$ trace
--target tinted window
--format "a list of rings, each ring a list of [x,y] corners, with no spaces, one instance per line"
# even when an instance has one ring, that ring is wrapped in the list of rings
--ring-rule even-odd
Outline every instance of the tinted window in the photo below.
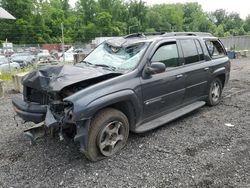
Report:
[[[200,42],[197,40],[195,40],[195,42],[198,52],[200,62],[201,61],[205,59],[204,56],[204,55]]]
[[[181,43],[185,59],[185,64],[187,64],[194,63],[199,61],[199,57],[198,53],[194,40],[182,40]]]
[[[221,44],[217,41],[212,41],[206,40],[206,44],[210,55],[212,58],[220,57],[221,56],[225,56],[225,52]]]
[[[153,62],[161,62],[165,64],[167,68],[168,67],[177,67],[179,64],[179,59],[177,46],[174,42],[174,44],[167,44],[160,47],[157,50],[153,56],[151,60]]]

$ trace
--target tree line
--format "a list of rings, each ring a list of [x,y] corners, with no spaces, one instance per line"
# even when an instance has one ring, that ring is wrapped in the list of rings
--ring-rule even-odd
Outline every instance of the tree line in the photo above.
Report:
[[[77,0],[75,8],[71,7],[68,0],[0,0],[0,5],[17,18],[15,21],[7,20],[0,20],[0,40],[8,39],[8,41],[19,44],[28,44],[57,43],[61,42],[61,23],[63,23],[65,40],[66,43],[87,42],[97,37],[104,36],[120,36],[135,32],[163,32],[182,31],[209,32],[219,37],[242,35],[250,34],[250,16],[243,20],[237,12],[228,12],[224,9],[220,9],[213,12],[204,12],[200,4],[196,3],[174,4],[159,4],[151,6],[147,6],[145,2],[141,0]]]

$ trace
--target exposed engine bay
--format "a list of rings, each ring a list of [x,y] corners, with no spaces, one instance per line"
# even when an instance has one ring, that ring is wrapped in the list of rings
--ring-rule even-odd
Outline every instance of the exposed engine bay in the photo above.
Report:
[[[63,99],[76,93],[90,86],[109,79],[117,76],[122,74],[101,68],[95,68],[87,66],[81,67],[84,65],[74,66],[49,66],[32,72],[26,76],[23,80],[23,98],[25,103],[31,104],[35,104],[43,106],[46,106],[47,110],[46,114],[44,114],[44,124],[45,128],[49,128],[59,132],[60,139],[62,139],[62,129],[66,129],[71,128],[70,132],[76,133],[74,129],[72,132],[72,128],[75,129],[75,123],[72,119],[73,104],[67,101],[64,101]],[[30,130],[25,133],[29,138],[35,137],[35,130],[31,135]],[[37,130],[40,129],[38,126]]]

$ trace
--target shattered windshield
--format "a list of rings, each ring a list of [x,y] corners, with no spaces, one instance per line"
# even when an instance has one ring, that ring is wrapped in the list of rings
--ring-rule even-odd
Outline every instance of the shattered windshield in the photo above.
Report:
[[[122,70],[126,71],[127,70],[131,70],[136,67],[144,53],[148,45],[149,44],[144,42],[142,43],[137,43],[129,46],[123,47],[116,47],[112,46],[107,43],[104,43],[100,45],[90,54],[84,59],[84,62],[94,66],[107,67],[111,68],[111,67],[115,70]]]

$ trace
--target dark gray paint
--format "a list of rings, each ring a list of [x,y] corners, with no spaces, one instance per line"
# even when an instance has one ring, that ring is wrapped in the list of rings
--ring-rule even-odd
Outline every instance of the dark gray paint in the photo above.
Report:
[[[136,38],[136,42],[146,41],[150,43],[148,48],[140,62],[136,68],[128,73],[120,74],[115,73],[101,69],[84,67],[85,68],[75,67],[67,67],[49,68],[34,72],[27,76],[23,83],[24,85],[36,88],[42,90],[59,91],[65,87],[76,83],[95,78],[100,78],[98,82],[79,91],[62,100],[71,102],[73,105],[71,121],[76,123],[78,132],[74,140],[86,140],[87,131],[91,119],[96,112],[101,109],[122,102],[133,105],[130,109],[133,120],[131,121],[130,130],[136,132],[146,131],[158,126],[157,123],[142,129],[143,124],[150,124],[154,120],[161,117],[167,117],[166,115],[191,104],[197,101],[204,100],[207,95],[208,87],[213,78],[217,76],[225,76],[225,82],[229,80],[230,62],[227,56],[216,59],[211,59],[207,49],[202,38],[191,36],[173,36],[171,37],[157,37],[152,39]],[[156,50],[160,45],[169,42],[176,42],[178,46],[180,61],[180,66],[175,68],[168,69],[163,73],[151,75],[146,75],[144,69],[150,65],[150,59]],[[204,53],[205,57],[204,61],[186,65],[184,60],[183,53],[180,46],[180,41],[187,38],[200,40]],[[103,80],[102,75],[115,74],[112,78]],[[126,44],[133,43],[133,39],[127,39]],[[81,142],[82,149],[84,149],[84,142]],[[16,102],[13,105],[20,109]],[[210,39],[217,40],[215,37],[209,37]],[[174,115],[178,118],[178,113]],[[16,112],[20,115],[20,111]],[[26,120],[28,118],[26,113]]]

